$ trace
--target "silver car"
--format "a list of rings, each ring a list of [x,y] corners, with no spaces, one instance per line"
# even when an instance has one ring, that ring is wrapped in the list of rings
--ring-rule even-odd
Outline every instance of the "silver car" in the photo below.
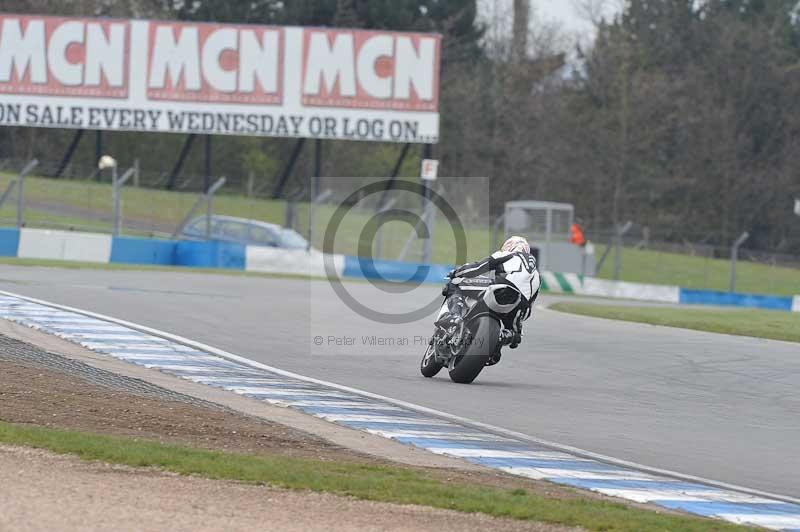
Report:
[[[250,245],[290,249],[307,249],[308,245],[307,240],[294,230],[282,227],[278,225],[257,220],[221,215],[211,215],[210,239],[215,240]],[[205,240],[207,216],[203,215],[192,219],[186,225],[181,233],[181,238],[193,240]]]

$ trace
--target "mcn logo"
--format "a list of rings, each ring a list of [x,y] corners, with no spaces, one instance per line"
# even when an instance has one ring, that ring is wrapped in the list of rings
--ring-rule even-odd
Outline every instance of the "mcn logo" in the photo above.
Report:
[[[204,24],[197,25],[151,22],[149,32],[148,97],[152,99],[210,101],[237,103],[281,104],[282,69],[281,64],[283,32],[281,28],[224,26]]]
[[[439,36],[377,32],[307,29],[304,36],[303,101],[305,105],[332,107],[353,107],[424,111],[438,111],[438,88]]]
[[[15,16],[0,16],[0,92],[48,95],[123,98],[127,97],[127,78],[129,25],[128,21],[108,21],[53,18],[38,18]]]
[[[422,112],[438,112],[440,36],[429,34],[266,26],[68,18],[0,15],[0,93],[97,98],[145,98],[150,101],[168,101],[295,106]],[[285,99],[284,85],[293,91],[292,98]]]

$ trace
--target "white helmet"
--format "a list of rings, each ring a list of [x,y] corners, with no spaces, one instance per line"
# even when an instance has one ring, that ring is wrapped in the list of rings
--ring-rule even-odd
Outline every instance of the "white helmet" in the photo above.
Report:
[[[512,236],[505,241],[501,249],[502,251],[509,252],[519,252],[530,253],[530,246],[528,242],[524,237],[516,236]]]

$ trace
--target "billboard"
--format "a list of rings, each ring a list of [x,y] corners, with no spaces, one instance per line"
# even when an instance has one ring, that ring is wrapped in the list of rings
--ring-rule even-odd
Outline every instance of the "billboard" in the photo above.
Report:
[[[435,34],[321,28],[192,23],[161,21],[52,17],[0,14],[0,125],[108,130],[319,138],[429,143],[438,141],[439,72],[441,37]]]

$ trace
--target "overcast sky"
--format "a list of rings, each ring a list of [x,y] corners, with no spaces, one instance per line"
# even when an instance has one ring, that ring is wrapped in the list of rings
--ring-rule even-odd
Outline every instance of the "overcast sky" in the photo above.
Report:
[[[579,11],[576,7],[576,0],[531,0],[531,20],[557,24],[567,35],[577,37],[584,42],[593,39],[592,25]],[[513,0],[479,0],[480,15],[491,24],[497,14],[513,13]],[[607,17],[611,17],[619,11],[620,0],[604,0],[604,13]]]

